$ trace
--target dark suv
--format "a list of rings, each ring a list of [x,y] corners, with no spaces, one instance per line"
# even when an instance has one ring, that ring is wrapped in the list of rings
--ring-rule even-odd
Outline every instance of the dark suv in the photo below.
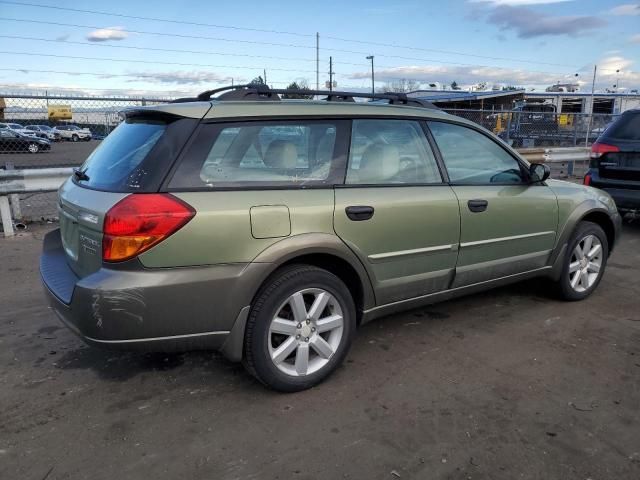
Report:
[[[640,109],[633,109],[625,112],[613,123],[607,128],[592,146],[590,167],[584,178],[584,184],[600,188],[611,194],[621,212],[634,212],[640,210]]]

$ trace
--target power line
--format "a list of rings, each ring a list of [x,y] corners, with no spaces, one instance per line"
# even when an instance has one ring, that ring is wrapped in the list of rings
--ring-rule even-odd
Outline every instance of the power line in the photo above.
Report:
[[[0,3],[21,6],[26,6],[64,11],[68,11],[80,13],[86,13],[141,20],[147,20],[179,24],[246,31],[291,35],[302,37],[313,37],[313,34],[306,34],[299,32],[295,32],[222,25],[171,19],[130,15],[118,13],[84,9],[72,8],[30,3],[0,0]],[[376,42],[332,36],[322,36],[325,38],[342,42],[410,50],[421,51],[478,58],[525,63],[577,68],[571,65],[520,59],[511,57],[500,57],[466,53],[457,51],[436,49],[381,42]],[[334,51],[345,51],[343,50],[331,49]],[[361,54],[366,52],[356,52]]]
[[[22,2],[8,1],[0,0],[0,3],[5,4],[19,6],[25,6],[63,11],[68,11],[78,13],[86,13],[141,20],[147,20],[179,24],[236,30],[289,35],[304,37],[313,37],[313,34],[306,34],[298,32],[294,32],[244,27],[205,23],[188,21],[154,17],[137,16],[110,12],[73,8],[62,7],[56,6]]]
[[[153,61],[134,59],[136,60],[102,57],[75,56],[69,55],[52,54],[12,51],[0,51],[0,54],[34,56],[60,58],[117,62],[150,64],[161,65],[191,66],[217,68],[224,68],[247,69],[254,70],[264,68],[261,66],[226,65],[217,65],[192,63],[174,62]],[[274,67],[269,67],[270,70],[299,73],[315,73],[315,70],[306,70],[286,69]]]
[[[181,38],[212,40],[234,43],[241,43],[307,49],[315,49],[315,46],[255,41],[196,35],[191,35],[162,32],[123,29],[122,32],[139,34],[144,35],[151,35]],[[7,21],[29,23],[52,25],[76,28],[101,29],[106,28],[98,26],[37,20],[13,18],[11,17],[0,17],[0,21]],[[506,68],[489,65],[468,64],[428,59],[386,54],[374,53],[379,57],[447,64],[454,64],[464,66],[471,66],[495,68]],[[331,48],[324,48],[324,50],[329,51],[362,55],[370,55],[370,52]],[[382,68],[394,68],[386,66]],[[358,65],[365,66],[364,64],[356,64]]]
[[[95,47],[100,47],[126,49],[146,51],[154,51],[172,53],[184,53],[242,57],[253,58],[298,61],[315,62],[315,59],[296,57],[283,57],[234,53],[216,52],[211,51],[195,50],[174,49],[150,47],[143,47],[109,44],[90,42],[85,42],[57,39],[52,39],[36,37],[30,37],[10,35],[0,35],[0,38],[6,38],[22,40],[37,41],[53,43],[62,43]]]
[[[325,38],[338,41],[360,44],[411,50],[447,54],[448,55],[456,55],[479,58],[523,63],[538,64],[544,65],[577,68],[577,66],[573,65],[562,64],[519,59],[510,57],[501,57],[482,55],[446,50],[435,49],[411,46],[396,44],[392,44],[351,39],[329,36],[325,36]]]
[[[315,46],[310,46],[291,44],[234,39],[230,39],[221,37],[215,37],[199,35],[192,35],[172,33],[162,32],[122,29],[121,32],[128,33],[132,33],[144,35],[151,35],[173,37],[179,38],[211,40],[238,43],[252,44],[274,46],[298,48],[315,49]],[[75,28],[102,29],[109,28],[99,26],[91,25],[75,24],[37,20],[12,18],[13,17],[1,17],[0,20],[7,21],[63,26]]]
[[[504,68],[493,65],[484,65],[456,62],[451,62],[426,58],[408,57],[397,55],[376,54],[380,57],[440,64],[447,65],[453,65],[473,67]],[[49,22],[38,20],[32,20],[0,17],[0,20],[53,25],[59,25],[77,28],[100,28],[100,27],[89,25],[83,25],[55,22]],[[236,40],[223,38],[203,37],[188,34],[187,38],[192,38],[210,40],[210,39],[231,42],[252,43],[265,44],[264,42],[255,42],[247,40]],[[134,30],[122,30],[128,32],[142,34],[169,36],[186,37],[184,35],[161,32],[146,32]],[[362,55],[369,53],[360,51],[325,48],[325,50]],[[312,49],[316,48],[302,45],[288,44],[266,43],[268,45]],[[337,61],[335,64],[357,66],[368,66],[367,64],[361,63],[354,63]],[[558,72],[549,72],[528,70],[534,73],[545,73],[558,75]],[[399,66],[387,65],[379,65],[379,68],[399,68]],[[121,45],[111,45],[95,44],[104,47],[110,47],[121,48]],[[146,47],[134,47],[137,49],[146,49]],[[82,42],[83,45],[88,42]],[[188,53],[187,50],[182,53]]]

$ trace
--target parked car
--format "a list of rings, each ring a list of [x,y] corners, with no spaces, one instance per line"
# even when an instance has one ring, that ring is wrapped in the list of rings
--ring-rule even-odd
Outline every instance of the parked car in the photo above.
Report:
[[[332,93],[328,101],[279,100],[278,94],[299,92],[237,86],[210,101],[211,91],[170,104],[141,107],[125,111],[126,120],[111,133],[59,190],[60,228],[46,235],[40,268],[51,306],[63,322],[89,344],[111,348],[152,350],[217,349],[233,361],[243,361],[250,373],[275,390],[296,391],[318,384],[344,361],[358,326],[382,316],[528,278],[544,277],[566,301],[588,298],[602,278],[609,255],[618,238],[622,221],[609,194],[586,186],[548,179],[548,166],[528,163],[494,135],[470,121],[447,114],[399,94],[375,94],[392,105],[349,101],[369,94]]]
[[[87,128],[81,128],[76,125],[59,125],[53,128],[60,136],[62,140],[67,140],[71,141],[76,142],[80,140],[90,141],[92,139],[92,135],[91,131]]]
[[[59,132],[55,131],[52,127],[45,125],[30,125],[25,127],[26,130],[39,137],[47,139],[53,141],[57,141],[61,140],[61,136]]]
[[[621,212],[640,212],[640,109],[627,110],[603,132],[592,146],[590,166],[584,178],[584,184],[600,188],[608,192],[613,198]]]
[[[33,135],[33,132],[30,131],[20,124],[16,123],[3,123],[1,124],[0,125],[0,129],[4,129],[5,128],[17,133],[19,133],[25,135]]]
[[[10,129],[0,129],[0,152],[7,153],[27,152],[32,153],[37,153],[41,151],[50,150],[51,144],[49,141],[32,135],[24,135],[16,132]]]

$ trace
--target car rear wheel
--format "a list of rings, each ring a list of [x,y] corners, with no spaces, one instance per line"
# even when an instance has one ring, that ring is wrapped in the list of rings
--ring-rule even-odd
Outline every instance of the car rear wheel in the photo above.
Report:
[[[31,153],[38,153],[39,149],[39,145],[36,143],[29,143],[28,147],[28,151]]]
[[[74,134],[71,136],[71,140],[74,142],[77,142],[79,139],[78,135]]]
[[[295,265],[284,269],[267,281],[256,298],[248,320],[245,334],[244,363],[248,371],[264,384],[276,390],[287,392],[301,391],[318,384],[335,370],[343,362],[355,333],[355,305],[348,289],[338,277],[325,270],[310,265]]]
[[[559,293],[563,299],[571,301],[581,300],[589,296],[597,287],[603,275],[608,257],[608,241],[605,233],[601,227],[595,223],[584,221],[579,224],[569,243],[562,275],[556,285]]]

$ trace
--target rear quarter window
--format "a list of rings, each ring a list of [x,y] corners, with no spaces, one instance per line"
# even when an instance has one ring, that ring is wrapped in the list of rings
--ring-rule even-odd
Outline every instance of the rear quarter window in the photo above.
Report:
[[[236,122],[201,125],[195,139],[183,157],[168,186],[169,190],[229,188],[274,187],[297,187],[331,185],[342,182],[346,157],[343,151],[348,131],[348,122],[343,120],[327,120],[301,121],[268,121]]]

